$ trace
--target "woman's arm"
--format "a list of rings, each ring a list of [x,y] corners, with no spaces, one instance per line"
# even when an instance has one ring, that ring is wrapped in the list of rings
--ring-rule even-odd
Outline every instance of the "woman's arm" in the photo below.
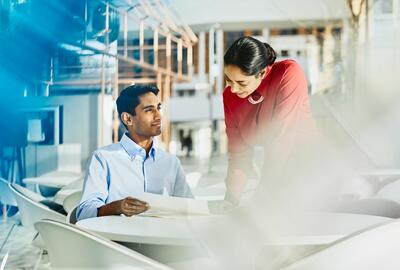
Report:
[[[228,139],[228,149],[229,155],[227,176],[225,181],[227,190],[225,197],[225,199],[235,204],[237,204],[246,186],[248,176],[248,172],[252,169],[252,148],[247,145],[243,140],[235,116],[229,108],[224,99],[224,108],[226,131]]]
[[[287,61],[285,68],[282,72],[282,77],[279,84],[271,123],[268,127],[265,143],[265,152],[263,176],[269,178],[273,181],[280,176],[286,165],[288,160],[293,153],[302,143],[307,135],[305,131],[312,127],[313,122],[310,110],[308,98],[308,90],[306,78],[300,66],[295,61]]]

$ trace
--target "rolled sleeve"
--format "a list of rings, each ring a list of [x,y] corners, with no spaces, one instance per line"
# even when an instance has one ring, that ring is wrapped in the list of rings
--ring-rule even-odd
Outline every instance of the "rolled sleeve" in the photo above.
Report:
[[[229,161],[228,165],[227,176],[225,180],[227,188],[230,193],[236,194],[237,197],[241,194],[244,189],[247,182],[248,175],[250,175],[253,169],[252,160],[253,152],[253,148],[244,142],[237,123],[235,117],[224,99],[224,112],[226,131],[228,142]]]
[[[80,220],[97,216],[97,209],[105,204],[108,196],[108,188],[109,182],[106,163],[102,156],[101,156],[100,152],[94,152],[90,161],[85,178],[83,190],[83,194],[79,205],[77,209],[77,214],[76,216],[77,220]]]
[[[279,91],[276,97],[276,102],[273,114],[273,121],[269,127],[265,144],[268,150],[265,156],[264,164],[270,164],[269,169],[273,168],[278,173],[283,170],[283,167],[296,146],[296,142],[300,141],[300,135],[299,130],[308,123],[303,120],[308,120],[308,115],[310,115],[308,102],[307,83],[306,78],[300,66],[295,61],[289,61],[286,65],[279,87]]]

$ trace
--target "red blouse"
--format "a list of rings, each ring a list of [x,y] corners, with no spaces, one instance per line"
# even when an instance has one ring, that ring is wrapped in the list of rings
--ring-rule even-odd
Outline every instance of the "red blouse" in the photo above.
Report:
[[[230,86],[226,87],[223,94],[226,130],[228,138],[229,164],[227,182],[228,188],[243,190],[246,177],[246,172],[251,164],[253,146],[260,145],[267,147],[265,154],[274,158],[274,163],[286,160],[295,145],[302,142],[302,138],[306,138],[315,130],[309,103],[307,81],[301,68],[294,60],[284,60],[273,64],[268,70],[260,85],[252,95],[256,101],[262,94],[264,101],[257,104],[252,104],[245,98],[241,98],[231,92]]]

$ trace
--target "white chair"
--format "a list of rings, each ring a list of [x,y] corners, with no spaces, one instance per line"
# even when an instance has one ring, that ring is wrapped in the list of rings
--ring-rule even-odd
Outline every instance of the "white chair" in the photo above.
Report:
[[[38,186],[43,186],[60,189],[61,188],[83,178],[81,167],[81,144],[63,144],[57,146],[57,155],[58,165],[56,170],[48,172],[37,177],[31,177],[23,179],[24,184],[31,184],[36,186],[37,190],[39,190]]]
[[[79,204],[80,201],[82,196],[82,191],[75,191],[67,196],[64,200],[63,202],[63,206],[66,212],[68,213]]]
[[[398,180],[396,181],[386,185],[377,192],[374,197],[377,198],[395,201],[395,202],[400,203],[400,180]]]
[[[82,176],[81,161],[81,144],[61,144],[57,146],[57,169],[53,171],[48,172],[37,178],[55,177],[60,178],[69,178],[72,179],[63,186],[65,186],[84,177]]]
[[[81,144],[62,144],[58,146],[58,171],[77,173],[79,173],[78,174],[82,172],[81,165]]]
[[[17,203],[13,194],[10,188],[9,183],[8,181],[2,178],[0,178],[0,203],[3,204],[3,215],[6,220],[7,214],[7,206],[17,206]]]
[[[49,258],[52,269],[56,268],[69,269],[138,269],[148,269],[171,270],[171,268],[134,251],[95,234],[90,233],[72,225],[49,220],[41,220],[34,225],[41,235],[48,249]]]
[[[83,189],[83,185],[84,181],[82,177],[81,179],[74,181],[67,185],[63,187],[56,193],[54,197],[54,201],[60,204],[63,204],[64,201],[66,197],[67,197],[71,194],[76,192],[77,191],[82,191]]]
[[[342,240],[337,241],[331,245],[285,267],[279,269],[286,270],[318,270],[322,269],[327,270],[374,270],[379,269],[392,270],[396,270],[400,269],[400,260],[398,260],[398,256],[400,248],[400,221],[394,221],[351,235]]]
[[[198,185],[200,178],[201,180],[202,174],[203,173],[195,171],[197,172],[191,172],[186,174],[186,181],[190,188],[194,188]]]
[[[379,198],[367,198],[369,199],[351,200],[343,200],[338,206],[335,210],[335,212],[346,213],[358,214],[378,216],[392,218],[400,218],[400,204],[396,201]]]
[[[40,201],[46,199],[40,195],[33,192],[21,186],[14,184],[10,184],[10,188],[14,195],[20,212],[21,222],[23,226],[29,227],[33,228],[35,222],[45,218],[65,222],[65,216],[59,213],[40,203]]]
[[[2,178],[0,178],[0,202],[3,204],[8,205],[17,206],[17,203],[11,190],[9,186],[9,182],[6,180]]]
[[[69,212],[68,213],[66,220],[67,223],[75,225],[76,224],[78,220],[77,221],[76,213],[78,206],[78,205],[76,206]]]

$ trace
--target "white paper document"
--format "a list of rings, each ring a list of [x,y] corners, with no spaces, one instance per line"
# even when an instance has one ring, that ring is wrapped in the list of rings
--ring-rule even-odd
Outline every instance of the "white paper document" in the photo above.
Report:
[[[204,200],[199,200],[188,198],[174,197],[166,196],[150,193],[142,192],[144,193],[137,194],[133,197],[146,202],[150,205],[150,209],[142,214],[145,215],[152,215],[156,216],[163,215],[169,216],[180,215],[209,215],[210,213],[208,206],[208,201]]]

